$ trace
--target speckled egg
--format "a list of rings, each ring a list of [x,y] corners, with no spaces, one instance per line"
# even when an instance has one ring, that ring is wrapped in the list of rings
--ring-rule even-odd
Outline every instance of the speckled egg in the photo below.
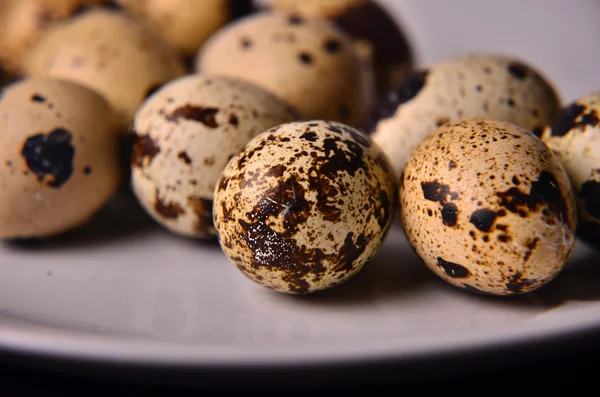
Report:
[[[124,125],[129,125],[135,113],[147,95],[164,83],[184,74],[185,70],[181,61],[174,51],[143,26],[124,14],[116,11],[100,9],[89,11],[79,16],[50,28],[27,55],[24,63],[27,74],[34,76],[49,76],[76,82],[93,89],[104,95],[118,113]]]
[[[135,135],[132,162],[132,185],[136,196],[147,212],[162,225],[176,234],[207,239],[216,237],[212,219],[213,192],[220,174],[231,157],[238,153],[253,136],[276,125],[294,120],[294,115],[287,104],[271,94],[247,82],[221,76],[188,75],[170,82],[145,101],[135,117],[134,124]]]
[[[196,61],[196,70],[205,73],[217,73],[244,79],[268,90],[292,105],[302,119],[315,119],[334,120],[353,125],[362,121],[373,103],[374,88],[372,71],[369,65],[361,61],[351,39],[331,22],[320,19],[308,19],[276,13],[260,12],[234,22],[217,31],[199,51]]]
[[[495,120],[508,121],[535,132],[541,132],[543,127],[556,120],[561,106],[558,96],[550,82],[531,66],[513,58],[487,54],[466,55],[442,61],[409,75],[400,87],[390,92],[379,104],[373,119],[376,123],[365,128],[373,134],[373,139],[385,150],[399,176],[411,154],[427,135],[445,123],[478,117]]]
[[[573,102],[563,109],[561,116],[555,124],[544,131],[542,139],[559,158],[566,169],[577,196],[579,218],[577,232],[578,237],[595,247],[600,249],[600,90],[586,95]]]
[[[53,236],[74,228],[86,222],[114,195],[121,180],[119,145],[116,117],[107,101],[95,92],[75,83],[43,78],[24,79],[7,87],[0,95],[0,239],[15,239]]]
[[[187,56],[193,56],[210,35],[233,19],[245,15],[253,10],[252,0],[120,0],[115,0],[119,5],[145,22],[171,46]]]
[[[332,21],[353,38],[360,54],[365,60],[373,64],[376,76],[376,84],[379,92],[385,92],[401,83],[402,79],[410,72],[413,66],[413,52],[397,18],[392,17],[377,1],[367,0],[269,0],[261,2],[264,8],[308,18],[324,18]]]
[[[361,270],[365,263],[377,252],[385,237],[396,210],[397,185],[386,157],[367,136],[354,129],[340,123],[324,121],[308,121],[284,124],[273,128],[255,137],[245,146],[244,150],[230,161],[222,173],[215,191],[214,219],[221,246],[229,259],[248,277],[262,286],[286,293],[304,294],[330,288],[343,282]]]
[[[108,4],[110,0],[1,0],[0,5],[0,61],[11,74],[20,74],[22,70],[22,59],[27,52],[39,39],[43,34],[45,30],[59,21],[69,18],[91,7]]]
[[[401,219],[408,241],[429,268],[448,283],[466,290],[498,295],[522,294],[535,290],[550,281],[559,273],[570,256],[575,243],[576,207],[574,195],[566,172],[558,159],[538,137],[513,123],[478,119],[470,119],[455,123],[445,124],[422,142],[408,162],[401,177],[399,193]]]

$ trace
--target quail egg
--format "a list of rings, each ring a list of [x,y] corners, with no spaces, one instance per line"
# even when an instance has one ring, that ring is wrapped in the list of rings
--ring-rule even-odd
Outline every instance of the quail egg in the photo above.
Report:
[[[287,104],[271,94],[247,82],[222,76],[189,75],[171,81],[146,100],[137,113],[133,125],[135,133],[132,162],[132,186],[139,201],[148,213],[162,225],[176,234],[207,239],[216,237],[212,217],[213,192],[220,174],[229,159],[240,151],[253,136],[276,125],[294,120],[294,115]]]
[[[135,113],[147,95],[164,83],[184,74],[185,70],[183,64],[174,51],[141,25],[122,13],[109,10],[99,9],[89,11],[79,16],[50,28],[26,56],[24,65],[28,75],[54,77],[76,82],[93,89],[104,95],[117,112],[124,126],[129,125]]]
[[[566,172],[559,160],[537,136],[513,123],[480,119],[469,119],[454,123],[447,123],[425,139],[409,160],[400,181],[399,195],[401,220],[409,243],[432,271],[448,283],[467,290],[496,295],[523,294],[534,290],[549,282],[559,273],[570,256],[575,244],[576,210],[575,198]]]
[[[101,5],[108,4],[109,0],[2,0],[0,4],[0,61],[9,72],[17,75],[22,72],[22,59],[26,53],[37,41],[43,35],[44,31],[57,22],[68,18],[88,8]]]
[[[193,56],[209,36],[234,18],[244,15],[252,11],[252,2],[248,0],[122,0],[116,0],[117,4],[132,13],[145,22],[171,46],[187,56]]]
[[[577,234],[582,240],[595,247],[600,248],[600,90],[583,96],[564,108],[560,117],[556,123],[544,131],[542,139],[559,158],[566,169],[576,193],[579,217]]]
[[[116,117],[107,101],[95,92],[75,83],[45,78],[23,79],[5,88],[0,98],[0,239],[15,239],[48,237],[65,232],[86,222],[115,194],[121,179],[118,136]]]
[[[378,91],[384,92],[398,85],[413,67],[413,54],[409,43],[396,18],[391,17],[387,11],[375,0],[273,0],[264,2],[263,8],[309,18],[325,18],[334,22],[354,39],[360,54],[365,60],[373,64]]]
[[[261,285],[283,293],[304,294],[330,288],[347,280],[362,269],[364,265],[379,249],[391,224],[397,201],[397,185],[387,158],[366,135],[341,123],[325,121],[303,121],[279,125],[253,138],[238,155],[229,162],[220,176],[214,197],[214,219],[221,246],[226,255],[247,277]]]
[[[350,38],[329,21],[318,19],[308,19],[276,13],[262,12],[241,19],[226,26],[215,33],[199,51],[196,61],[196,70],[203,73],[217,73],[243,79],[262,87],[278,96],[295,108],[302,119],[320,119],[338,121],[353,125],[361,122],[372,104],[374,92],[372,71],[368,65],[361,61]]]
[[[476,117],[511,122],[538,133],[547,125],[555,120],[560,110],[560,100],[550,82],[531,66],[512,58],[498,55],[484,54],[470,54],[442,61],[426,69],[419,70],[408,76],[396,90],[391,91],[377,107],[374,126],[367,127],[376,142],[385,150],[399,176],[411,154],[422,140],[431,132],[443,124]]]

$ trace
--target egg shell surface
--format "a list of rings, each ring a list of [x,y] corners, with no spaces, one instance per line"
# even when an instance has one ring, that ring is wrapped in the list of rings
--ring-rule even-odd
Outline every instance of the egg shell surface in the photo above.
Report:
[[[583,96],[564,108],[557,122],[545,130],[542,139],[561,161],[568,173],[577,197],[579,218],[577,230],[577,234],[582,240],[595,247],[600,249],[600,90]]]
[[[570,256],[575,243],[576,211],[575,198],[566,172],[558,159],[538,137],[513,123],[478,119],[471,119],[442,126],[421,144],[410,159],[401,177],[399,193],[401,219],[408,241],[429,268],[448,283],[467,290],[496,295],[510,295],[530,292],[549,282],[559,273]]]
[[[215,235],[212,219],[213,193],[220,174],[231,157],[237,154],[253,136],[281,123],[293,121],[295,116],[287,104],[271,94],[247,82],[222,76],[189,75],[173,80],[147,99],[136,115],[133,127],[135,132],[132,162],[132,185],[137,198],[148,213],[163,226],[175,233],[186,236],[212,239]]]
[[[521,126],[528,130],[541,133],[544,127],[556,120],[561,106],[559,97],[549,80],[531,66],[519,60],[500,55],[488,54],[469,54],[442,61],[410,74],[397,89],[391,91],[379,104],[373,117],[375,125],[365,127],[373,135],[373,139],[385,150],[399,175],[414,150],[430,133],[445,123],[480,117],[493,120],[508,121]]]
[[[184,74],[185,68],[176,53],[148,29],[123,13],[109,10],[91,10],[81,15],[50,28],[25,57],[25,70],[29,76],[46,76],[60,78],[79,83],[97,91],[104,95],[117,112],[124,126],[129,126],[138,108],[146,97],[162,84]]]
[[[319,121],[306,121],[280,125],[253,138],[240,153],[229,162],[221,176],[215,192],[214,220],[224,252],[243,274],[264,287],[291,294],[304,294],[331,288],[347,280],[361,270],[365,264],[379,249],[391,224],[396,208],[397,186],[387,158],[363,133],[340,123]]]
[[[339,121],[351,125],[356,125],[362,121],[372,105],[374,97],[374,81],[371,67],[360,59],[351,39],[332,23],[324,19],[308,19],[271,12],[260,12],[234,22],[217,31],[203,46],[196,57],[196,71],[203,73],[221,74],[247,80],[277,95],[295,108],[301,118]]]
[[[75,83],[43,78],[23,79],[5,88],[0,99],[0,238],[8,239],[46,237],[62,233],[85,223],[114,195],[121,180],[120,153],[116,117],[106,100],[97,93]]]

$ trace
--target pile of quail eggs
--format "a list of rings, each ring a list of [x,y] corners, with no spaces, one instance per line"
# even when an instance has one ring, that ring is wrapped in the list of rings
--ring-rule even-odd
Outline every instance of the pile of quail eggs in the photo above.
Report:
[[[492,53],[462,54],[416,70],[410,47],[400,27],[375,0],[354,0],[3,0],[0,4],[0,57],[2,90],[0,94],[0,239],[49,239],[82,226],[125,187],[154,221],[180,237],[217,241],[225,256],[248,278],[265,287],[289,294],[304,294],[335,287],[359,272],[377,252],[395,221],[424,264],[445,281],[466,291],[497,295],[523,294],[535,290],[555,278],[569,259],[577,240],[600,248],[600,91],[586,93],[574,103],[563,105],[552,84],[541,71],[519,59]]]

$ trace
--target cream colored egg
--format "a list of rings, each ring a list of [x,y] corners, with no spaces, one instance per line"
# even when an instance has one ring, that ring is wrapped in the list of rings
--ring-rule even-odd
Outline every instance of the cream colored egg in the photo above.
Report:
[[[65,79],[79,83],[97,91],[104,95],[118,113],[124,125],[129,125],[135,113],[147,95],[159,86],[168,81],[184,74],[185,69],[173,50],[167,46],[147,29],[122,13],[108,10],[91,10],[75,18],[52,27],[25,57],[25,69],[28,74],[34,76],[47,76]]]
[[[97,93],[75,83],[43,78],[24,79],[5,88],[0,99],[0,239],[14,239],[52,236],[72,229],[86,222],[114,195],[121,180],[119,145],[116,117],[106,100]]]
[[[399,176],[411,154],[428,134],[443,124],[478,117],[495,120],[508,121],[540,134],[544,126],[556,120],[560,109],[560,102],[557,94],[549,81],[531,66],[519,60],[504,56],[488,54],[462,55],[436,63],[425,69],[420,70],[407,77],[399,88],[389,93],[384,101],[378,105],[378,114],[374,116],[375,126],[370,128],[374,140],[385,150]]]
[[[217,73],[247,80],[277,95],[295,108],[302,119],[316,119],[335,120],[353,125],[360,123],[372,105],[374,88],[372,71],[369,65],[361,61],[351,39],[332,23],[323,19],[308,19],[276,13],[261,12],[234,22],[216,32],[200,50],[196,59],[196,70],[205,73]]]
[[[146,23],[171,46],[187,56],[193,56],[207,39],[217,30],[226,24],[233,18],[251,10],[251,1],[246,0],[121,0],[116,0],[117,4],[134,14]]]
[[[539,138],[517,125],[507,122],[472,119],[446,124],[423,141],[408,162],[401,178],[399,193],[401,219],[407,238],[418,254],[432,271],[447,282],[464,289],[497,295],[523,294],[534,290],[551,281],[559,273],[570,256],[575,243],[576,209],[575,199],[567,174],[558,159]]]
[[[542,139],[559,158],[567,171],[577,196],[579,218],[577,232],[579,238],[600,249],[600,90],[583,96],[567,106],[563,110],[561,116],[555,124],[545,130]]]
[[[109,0],[0,0],[0,61],[6,70],[13,74],[21,74],[23,58],[27,52],[40,38],[47,29],[59,21],[69,18],[87,8],[108,4]]]
[[[137,198],[149,214],[159,223],[176,234],[207,239],[216,237],[212,217],[213,192],[220,174],[230,158],[237,154],[253,136],[276,125],[294,120],[294,115],[288,105],[273,95],[247,82],[220,76],[189,75],[173,80],[145,101],[136,115],[133,126],[136,135],[133,148],[132,171],[132,185]]]
[[[384,92],[397,86],[402,80],[413,68],[413,51],[397,16],[391,16],[387,11],[378,1],[368,0],[269,0],[261,2],[264,8],[308,18],[322,18],[329,19],[351,36],[355,42],[360,56],[373,65],[378,91]]]
[[[215,192],[214,219],[221,246],[229,259],[248,277],[262,286],[286,293],[303,294],[331,288],[347,280],[361,270],[365,264],[378,250],[384,240],[396,210],[397,185],[386,157],[366,135],[340,123],[320,121],[306,121],[280,125],[253,138],[238,155],[229,162],[222,174]]]

